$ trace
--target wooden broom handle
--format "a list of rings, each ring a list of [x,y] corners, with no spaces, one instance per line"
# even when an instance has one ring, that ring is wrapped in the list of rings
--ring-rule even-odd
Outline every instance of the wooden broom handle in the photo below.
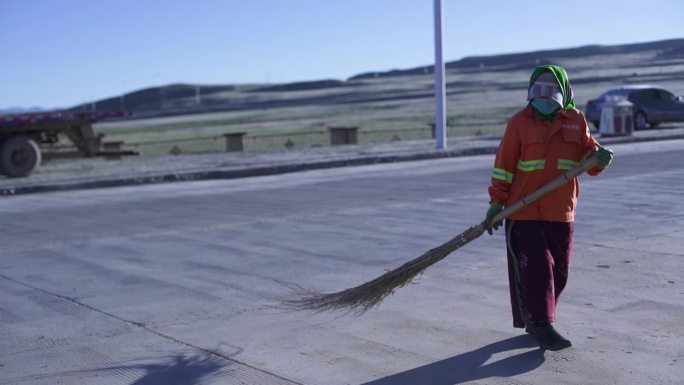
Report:
[[[567,171],[563,174],[555,179],[552,180],[533,192],[509,206],[494,216],[491,223],[495,224],[503,220],[523,208],[539,199],[560,186],[572,180],[588,170],[597,166],[597,160],[595,156],[587,156],[590,154],[586,154],[577,166]]]

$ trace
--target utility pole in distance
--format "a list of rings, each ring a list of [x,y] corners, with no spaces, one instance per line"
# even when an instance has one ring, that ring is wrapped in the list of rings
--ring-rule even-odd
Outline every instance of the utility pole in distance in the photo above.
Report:
[[[434,0],[434,22],[435,62],[434,68],[435,88],[435,137],[437,149],[446,149],[447,143],[445,121],[446,110],[445,103],[445,93],[444,64],[442,54],[442,0]]]

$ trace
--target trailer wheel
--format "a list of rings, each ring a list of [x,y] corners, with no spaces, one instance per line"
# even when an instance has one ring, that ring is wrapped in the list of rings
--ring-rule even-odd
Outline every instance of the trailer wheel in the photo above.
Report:
[[[0,143],[0,173],[9,177],[23,177],[27,176],[38,167],[41,161],[41,153],[39,148],[35,141],[25,136],[20,135],[16,135],[8,138]]]

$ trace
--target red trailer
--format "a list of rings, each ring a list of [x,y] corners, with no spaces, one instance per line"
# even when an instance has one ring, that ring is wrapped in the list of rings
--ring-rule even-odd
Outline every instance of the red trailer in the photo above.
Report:
[[[26,177],[40,165],[42,157],[42,151],[58,148],[60,136],[69,138],[76,150],[68,154],[85,157],[106,156],[137,155],[135,151],[121,150],[118,145],[110,146],[103,142],[104,135],[96,133],[92,126],[96,121],[127,116],[126,112],[96,112],[92,113],[56,111],[50,112],[33,113],[12,115],[0,115],[0,174],[9,177]]]

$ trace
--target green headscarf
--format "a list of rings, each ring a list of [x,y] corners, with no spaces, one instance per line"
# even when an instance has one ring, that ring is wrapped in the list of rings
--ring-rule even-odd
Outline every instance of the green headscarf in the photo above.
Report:
[[[563,109],[567,110],[571,110],[576,108],[574,101],[574,95],[569,80],[569,78],[565,69],[559,66],[551,65],[546,65],[535,68],[530,79],[528,90],[529,90],[540,75],[545,72],[550,72],[554,75],[563,95]],[[539,113],[535,108],[536,115],[547,120],[553,121],[555,114],[548,115]],[[529,102],[527,106],[530,106]]]

